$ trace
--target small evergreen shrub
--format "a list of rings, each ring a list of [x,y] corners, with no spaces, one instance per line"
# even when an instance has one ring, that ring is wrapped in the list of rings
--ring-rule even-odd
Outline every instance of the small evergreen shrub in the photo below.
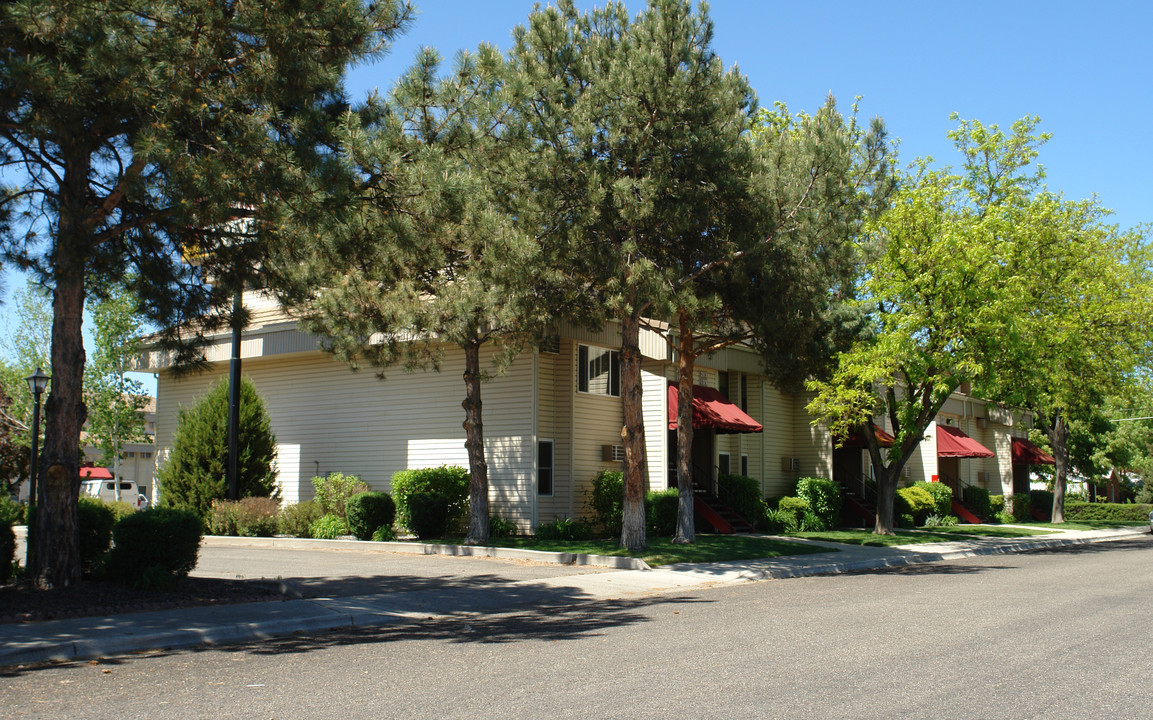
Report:
[[[989,499],[990,515],[997,515],[1005,510],[1005,497],[1002,495],[990,495]]]
[[[722,474],[717,477],[718,485],[718,494],[721,500],[730,506],[732,510],[752,524],[763,514],[764,502],[760,496],[760,485],[756,480],[739,475],[731,474]]]
[[[6,582],[14,574],[16,565],[15,560],[16,540],[14,531],[8,522],[0,523],[0,583]]]
[[[596,524],[604,530],[609,536],[619,535],[622,529],[623,519],[623,473],[619,471],[600,470],[594,478],[589,502]]]
[[[408,521],[408,527],[421,539],[444,537],[450,525],[453,504],[451,499],[438,492],[422,491],[423,492],[409,492],[406,498],[409,516]]]
[[[841,489],[839,484],[830,479],[809,477],[799,479],[797,486],[797,497],[807,502],[810,508],[822,522],[826,529],[834,527],[839,520],[842,504]]]
[[[965,486],[963,490],[963,502],[975,511],[975,513],[981,517],[986,518],[991,517],[993,513],[991,506],[990,494],[987,489],[974,486]]]
[[[907,529],[912,529],[917,525],[913,515],[906,513],[898,513],[896,520],[897,527]]]
[[[318,519],[311,524],[309,529],[309,533],[312,538],[321,539],[336,539],[349,533],[344,519],[333,514],[327,514]]]
[[[277,517],[277,531],[282,534],[300,538],[311,538],[311,525],[322,517],[324,513],[321,504],[313,500],[308,500],[284,506],[280,511]]]
[[[0,525],[10,525],[20,524],[23,516],[22,505],[12,500],[5,495],[0,498]]]
[[[933,512],[936,506],[934,498],[928,491],[920,487],[913,486],[904,488],[900,488],[896,491],[895,506],[895,512],[899,515],[909,515],[913,517],[915,525],[920,525],[929,514]]]
[[[313,477],[311,481],[315,491],[314,499],[321,505],[324,514],[331,514],[341,518],[346,518],[347,511],[346,506],[348,501],[352,496],[369,491],[369,487],[357,476],[334,472],[322,477]]]
[[[811,509],[807,502],[799,498],[790,496],[780,498],[777,507],[778,514],[792,516],[791,531],[795,531],[800,527],[804,517],[804,512]]]
[[[952,514],[952,509],[953,491],[949,486],[941,482],[934,482],[918,481],[913,484],[913,487],[918,487],[927,491],[933,499],[935,504],[935,508],[932,514],[942,517]]]
[[[645,499],[645,507],[648,530],[655,536],[670,537],[675,534],[679,509],[679,492],[675,487],[662,491],[647,492]]]
[[[588,539],[591,535],[591,529],[586,523],[568,518],[561,518],[552,522],[539,525],[536,531],[536,538],[543,540],[580,541]]]
[[[490,516],[489,522],[490,538],[504,538],[511,537],[517,534],[517,528],[514,522],[506,520],[498,515],[494,514]]]
[[[100,500],[89,497],[79,497],[78,502],[78,530],[79,550],[81,566],[84,571],[92,572],[98,569],[105,555],[111,547],[113,528],[117,521],[115,510]]]
[[[368,540],[379,527],[386,526],[391,527],[396,517],[396,507],[390,495],[378,492],[363,492],[349,497],[346,504],[346,517],[349,531],[361,540]]]
[[[468,469],[458,466],[442,466],[431,468],[402,470],[391,477],[391,493],[396,506],[396,524],[416,532],[412,524],[409,496],[414,493],[432,493],[442,496],[447,504],[448,519],[446,529],[462,525],[467,518],[469,507],[469,489],[470,477]]]
[[[1012,514],[1002,510],[998,512],[993,516],[996,522],[1004,524],[1011,524],[1015,522],[1015,520]]]
[[[1025,521],[1031,519],[1030,506],[1030,496],[1027,494],[1013,494],[1007,500],[1011,503],[1011,507],[1005,508],[1013,517],[1016,522]]]
[[[195,567],[203,529],[202,519],[195,512],[173,508],[151,508],[124,517],[113,526],[113,546],[107,557],[106,570],[111,579],[130,584],[139,589],[168,590]]]
[[[1069,520],[1128,523],[1133,522],[1148,522],[1149,512],[1153,510],[1153,505],[1137,503],[1100,503],[1066,502],[1064,519]]]

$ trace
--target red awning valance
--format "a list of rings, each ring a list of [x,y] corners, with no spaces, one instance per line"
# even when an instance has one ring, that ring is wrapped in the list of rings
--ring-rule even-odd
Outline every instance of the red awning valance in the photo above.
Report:
[[[763,426],[722,395],[718,390],[702,386],[694,386],[693,409],[693,429],[710,428],[719,433],[762,433]],[[669,385],[668,390],[668,429],[676,430],[677,422],[679,392],[676,385]]]
[[[1051,455],[1046,453],[1028,439],[1013,437],[1011,441],[1012,465],[1031,465],[1044,464],[1055,465],[1055,458]]]
[[[956,427],[944,425],[937,423],[937,437],[938,457],[964,458],[993,457],[995,454],[973,439]]]
[[[867,448],[866,436],[858,429],[854,428],[850,433],[843,441],[840,446],[848,448]],[[891,435],[879,427],[874,426],[874,433],[879,447],[890,448],[895,442],[895,438]]]

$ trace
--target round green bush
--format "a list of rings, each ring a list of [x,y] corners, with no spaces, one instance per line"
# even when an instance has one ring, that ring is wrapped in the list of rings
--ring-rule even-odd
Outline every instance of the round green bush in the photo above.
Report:
[[[416,531],[410,520],[411,513],[408,498],[411,493],[433,493],[443,496],[447,503],[448,522],[446,527],[451,527],[462,523],[467,517],[469,506],[469,489],[470,477],[468,469],[458,466],[440,466],[440,467],[404,470],[394,474],[391,479],[391,493],[396,506],[396,524]]]
[[[679,491],[675,488],[671,488],[664,491],[646,493],[645,506],[648,528],[655,536],[664,537],[671,537],[676,533],[676,529],[679,510]]]
[[[934,509],[932,513],[942,517],[952,514],[952,507],[953,493],[952,488],[941,482],[933,482],[919,481],[914,483],[914,487],[918,487],[927,491],[934,500]]]
[[[795,497],[787,496],[780,498],[777,504],[777,511],[779,516],[791,516],[793,521],[790,531],[794,531],[799,528],[803,520],[805,512],[811,510],[809,504],[805,500]]]
[[[922,487],[912,486],[911,487],[901,488],[896,491],[895,506],[895,512],[899,515],[911,515],[916,525],[921,525],[927,516],[935,510],[936,503],[932,495]]]
[[[346,518],[349,531],[361,540],[368,540],[379,527],[385,526],[391,527],[395,519],[396,513],[395,503],[389,494],[378,492],[364,492],[352,496],[346,502]]]
[[[278,533],[300,538],[311,538],[311,526],[324,515],[323,508],[319,502],[312,500],[307,500],[282,507],[276,519]]]
[[[600,470],[594,478],[592,492],[590,496],[589,505],[593,513],[596,523],[611,536],[620,534],[623,520],[623,473],[619,471]]]
[[[421,539],[441,537],[446,533],[450,521],[451,499],[441,494],[434,492],[412,492],[407,497],[409,516],[408,527]]]
[[[80,497],[78,501],[78,535],[81,566],[86,572],[96,570],[111,546],[113,529],[117,519],[115,510],[99,499],[88,497]]]
[[[841,491],[840,485],[830,479],[811,477],[799,479],[797,486],[797,497],[807,502],[811,510],[819,519],[826,529],[834,527],[839,521],[842,504]]]
[[[204,527],[200,516],[193,511],[174,508],[150,508],[124,517],[115,524],[112,533],[114,545],[107,556],[107,572],[111,579],[130,584],[141,589],[169,589],[195,567]]]

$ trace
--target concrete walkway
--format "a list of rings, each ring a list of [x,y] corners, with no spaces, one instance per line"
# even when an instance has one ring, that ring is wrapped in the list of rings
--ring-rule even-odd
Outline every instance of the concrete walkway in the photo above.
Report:
[[[322,586],[310,588],[316,597],[15,624],[0,624],[0,667],[54,660],[70,660],[146,650],[251,641],[302,632],[319,632],[341,628],[383,626],[441,617],[505,612],[523,608],[545,608],[728,583],[849,572],[1140,537],[1150,531],[1141,527],[1087,531],[1060,531],[1056,534],[1013,539],[975,537],[955,542],[884,547],[866,547],[781,538],[829,547],[831,551],[770,559],[661,566],[654,569],[634,560],[518,550],[429,546],[416,543],[373,543],[246,538],[205,538],[206,547],[277,547],[282,549],[370,552],[387,556],[395,553],[418,554],[483,555],[501,563],[517,563],[516,571],[501,582],[439,582],[434,572],[424,583],[412,583],[396,591],[323,597]],[[494,577],[492,561],[472,560],[476,576]],[[558,563],[573,571],[558,574]]]

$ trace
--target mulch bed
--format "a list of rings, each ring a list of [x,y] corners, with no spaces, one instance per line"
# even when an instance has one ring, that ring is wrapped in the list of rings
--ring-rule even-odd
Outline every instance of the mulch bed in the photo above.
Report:
[[[182,579],[172,591],[145,591],[114,583],[86,580],[74,587],[48,591],[35,590],[27,581],[0,586],[0,623],[20,623],[69,618],[110,615],[134,612],[285,599],[276,584],[257,581],[190,577]]]

